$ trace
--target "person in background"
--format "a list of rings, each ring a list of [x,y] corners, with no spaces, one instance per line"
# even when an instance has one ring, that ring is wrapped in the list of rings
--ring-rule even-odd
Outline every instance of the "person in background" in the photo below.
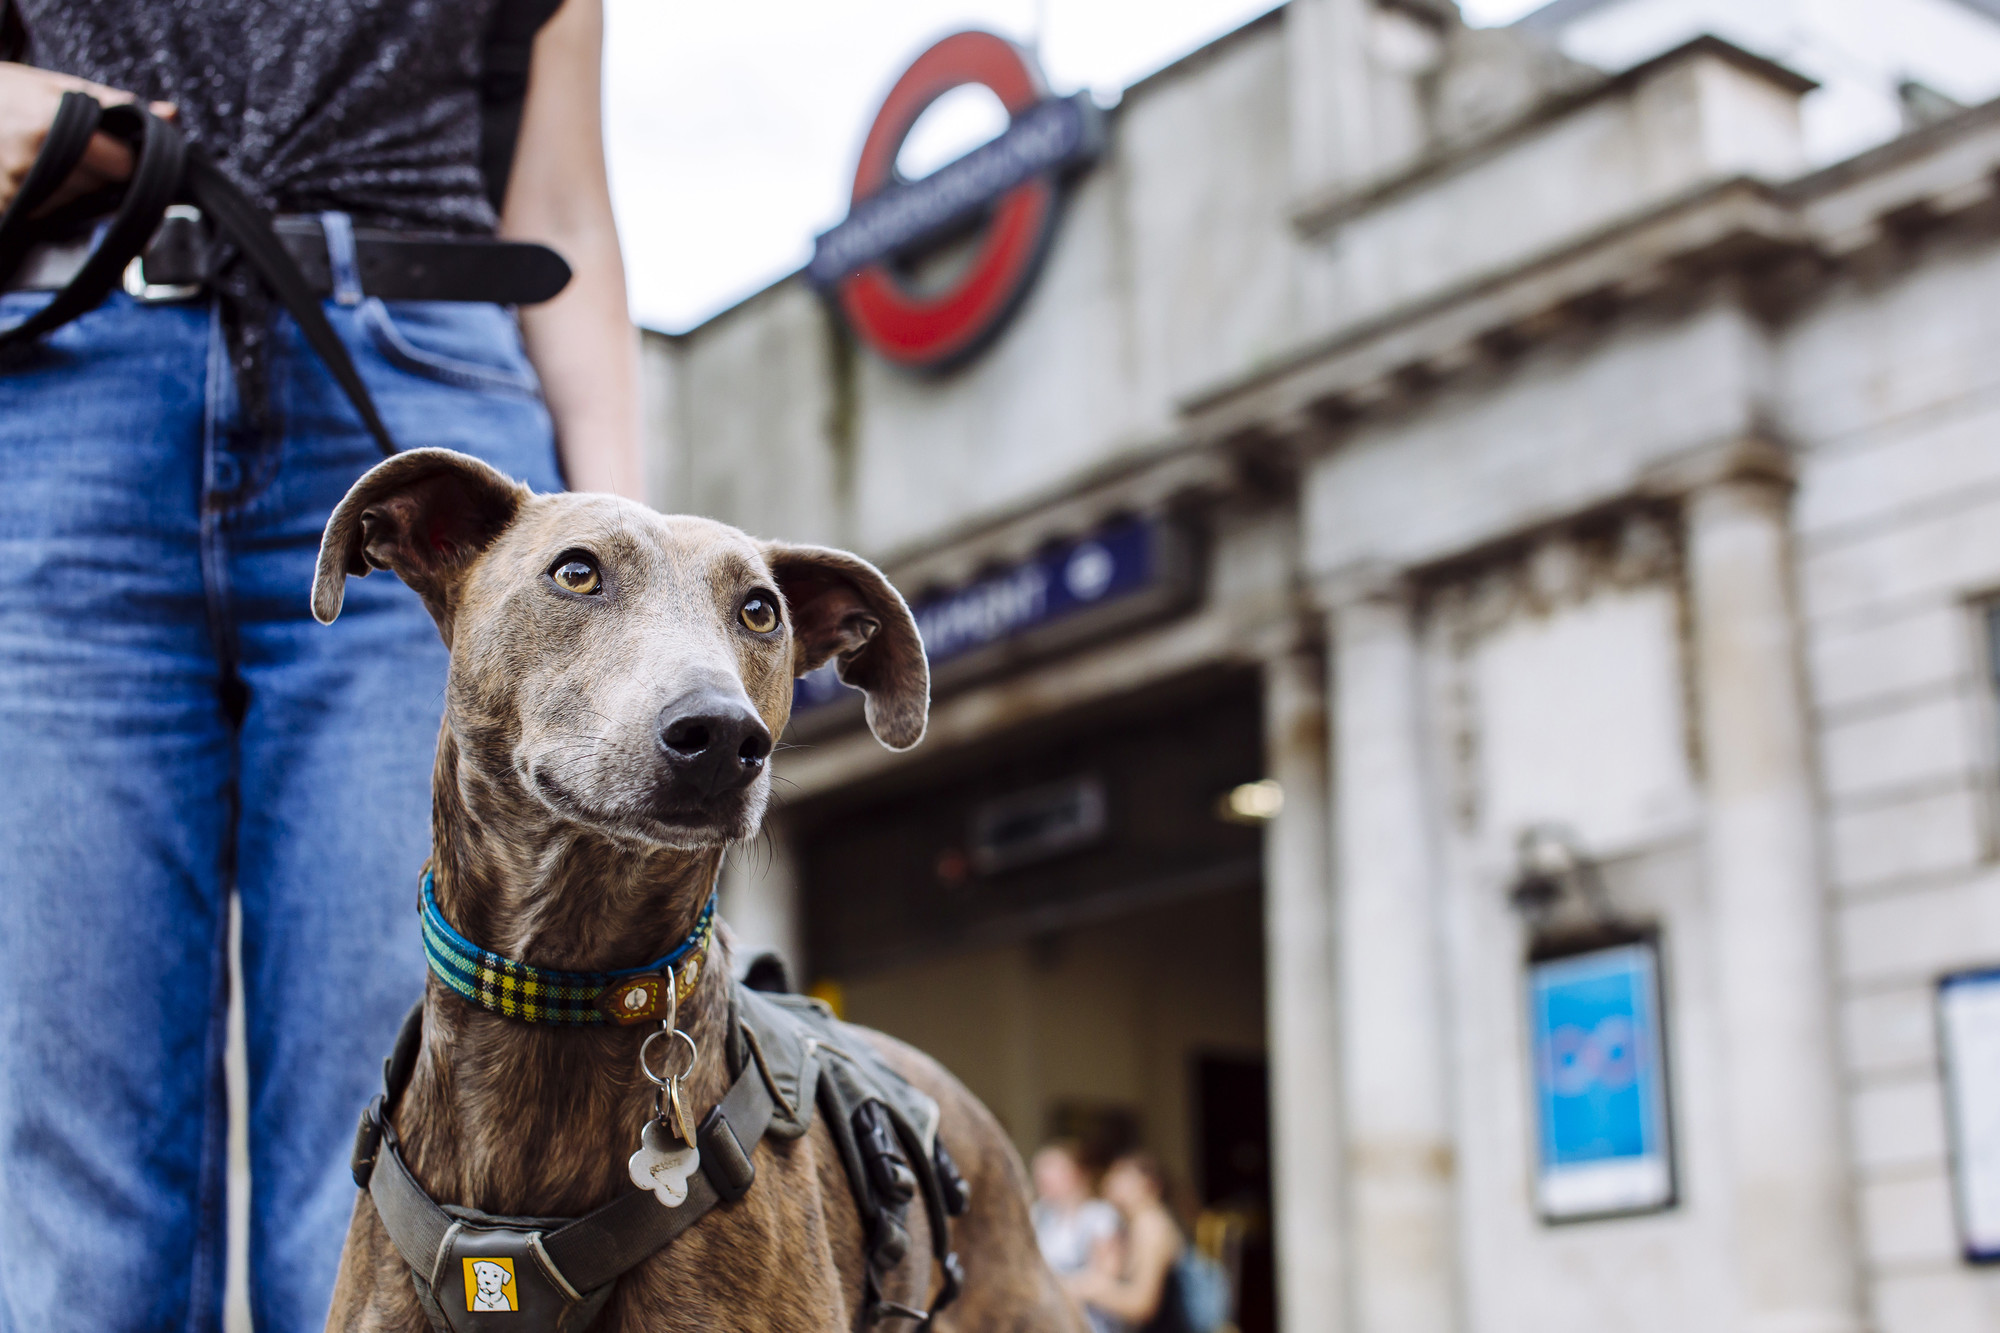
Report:
[[[380,1085],[381,1061],[424,980],[414,889],[430,843],[429,793],[448,657],[419,596],[390,576],[354,581],[337,630],[314,624],[309,595],[321,531],[334,505],[380,452],[293,319],[242,265],[225,263],[190,289],[120,291],[64,327],[0,356],[0,767],[9,781],[0,809],[0,1333],[219,1329],[224,1286],[227,1119],[224,1073],[231,895],[239,902],[249,1097],[251,1309],[263,1333],[321,1330],[355,1193],[347,1162],[358,1112]],[[259,206],[323,237],[329,278],[321,305],[398,444],[470,452],[535,488],[640,493],[639,357],[606,181],[600,130],[601,0],[466,0],[425,4],[354,0],[0,0],[0,208],[17,194],[67,90],[165,112]],[[495,237],[552,247],[574,274],[557,298],[516,311],[471,289],[454,301],[414,300],[412,244],[491,246]],[[13,328],[49,303],[50,241],[0,297],[0,328]],[[59,201],[127,179],[133,154],[100,133]],[[496,101],[517,107],[518,139],[491,133]],[[486,61],[504,19],[511,60]]]
[[[1185,1333],[1190,1324],[1180,1305],[1179,1285],[1171,1279],[1186,1244],[1180,1228],[1166,1205],[1167,1182],[1163,1167],[1154,1155],[1140,1150],[1114,1160],[1104,1177],[1103,1194],[1122,1217],[1124,1231],[1123,1252],[1109,1262],[1094,1262],[1087,1270],[1066,1280],[1070,1291],[1082,1302],[1126,1322],[1135,1333]]]
[[[1032,1172],[1036,1195],[1031,1214],[1041,1252],[1058,1277],[1065,1279],[1084,1273],[1096,1264],[1116,1265],[1120,1222],[1116,1209],[1103,1200],[1092,1197],[1089,1178],[1077,1143],[1060,1139],[1041,1148],[1032,1159]],[[1088,1304],[1085,1311],[1095,1333],[1122,1333],[1124,1322]]]

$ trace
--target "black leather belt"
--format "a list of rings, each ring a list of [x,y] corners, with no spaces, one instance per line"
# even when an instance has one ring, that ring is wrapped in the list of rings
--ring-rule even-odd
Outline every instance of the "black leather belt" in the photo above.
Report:
[[[554,250],[539,244],[470,238],[416,237],[386,230],[357,228],[352,233],[361,294],[388,300],[468,301],[526,305],[548,300],[563,289],[572,271]],[[204,295],[215,248],[211,230],[196,207],[180,203],[169,209],[143,254],[128,266],[123,286],[134,299],[151,302],[187,301]],[[335,292],[326,231],[318,215],[282,215],[273,220],[273,230],[314,293],[325,298]],[[3,290],[59,290],[82,269],[93,247],[89,234],[67,241],[32,247]]]

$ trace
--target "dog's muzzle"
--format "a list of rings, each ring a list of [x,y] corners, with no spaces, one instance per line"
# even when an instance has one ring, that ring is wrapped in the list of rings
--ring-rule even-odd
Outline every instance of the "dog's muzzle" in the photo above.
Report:
[[[746,702],[713,692],[676,699],[660,712],[659,741],[667,778],[665,794],[671,803],[700,803],[736,792],[761,775],[772,748],[771,734],[760,716]]]

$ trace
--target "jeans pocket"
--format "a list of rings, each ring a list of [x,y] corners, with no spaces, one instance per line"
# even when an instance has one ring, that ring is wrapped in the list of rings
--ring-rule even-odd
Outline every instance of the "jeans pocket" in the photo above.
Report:
[[[396,314],[379,298],[368,298],[357,308],[356,317],[379,356],[399,369],[437,382],[474,391],[539,400],[541,387],[521,347],[510,316],[496,307],[473,304],[408,303]]]

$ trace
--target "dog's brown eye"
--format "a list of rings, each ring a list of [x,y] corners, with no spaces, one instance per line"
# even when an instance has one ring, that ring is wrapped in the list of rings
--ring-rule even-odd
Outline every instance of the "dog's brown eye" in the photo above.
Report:
[[[601,576],[597,568],[586,560],[572,558],[561,563],[551,572],[551,576],[558,585],[571,592],[585,595],[597,593],[601,586]]]
[[[739,613],[742,623],[752,631],[760,634],[772,632],[779,625],[779,616],[775,601],[766,594],[759,593],[753,595],[745,601]]]

